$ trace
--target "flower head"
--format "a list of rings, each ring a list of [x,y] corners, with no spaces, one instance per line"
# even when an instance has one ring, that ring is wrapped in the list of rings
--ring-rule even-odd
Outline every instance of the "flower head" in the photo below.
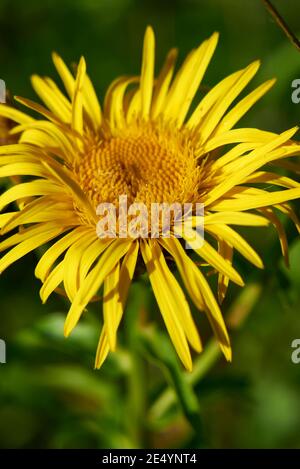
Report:
[[[258,268],[264,267],[260,257],[231,225],[264,226],[270,222],[277,228],[284,257],[288,259],[286,236],[275,211],[280,211],[292,218],[298,229],[300,225],[295,213],[287,202],[300,197],[300,183],[276,172],[277,167],[294,168],[288,158],[300,154],[300,145],[292,140],[297,128],[279,134],[248,128],[232,129],[238,121],[273,85],[274,79],[265,82],[237,103],[233,103],[259,69],[257,61],[225,78],[211,89],[191,111],[191,106],[217,44],[218,34],[214,34],[189,54],[174,76],[176,49],[170,51],[158,76],[154,79],[154,34],[149,26],[145,32],[141,76],[120,77],[110,84],[102,108],[86,71],[85,59],[81,58],[74,77],[58,54],[53,54],[53,61],[66,90],[65,95],[49,77],[32,76],[32,84],[45,106],[17,97],[19,102],[39,113],[40,118],[35,119],[18,110],[1,105],[0,115],[17,123],[10,134],[19,136],[18,143],[0,147],[0,177],[22,176],[22,180],[5,191],[0,198],[0,210],[17,201],[17,210],[0,215],[0,223],[3,235],[18,227],[22,229],[0,242],[0,251],[9,250],[0,260],[1,272],[22,256],[44,244],[49,246],[36,265],[35,274],[42,282],[40,294],[44,303],[53,291],[64,291],[71,303],[65,324],[65,335],[69,335],[76,325],[89,302],[94,299],[103,285],[103,325],[96,357],[96,367],[100,367],[110,350],[115,350],[116,337],[139,254],[146,267],[153,291],[172,341],[187,370],[192,368],[190,346],[199,353],[203,347],[183,290],[167,264],[166,253],[175,262],[188,295],[199,310],[205,312],[226,358],[231,359],[230,341],[219,305],[202,271],[192,259],[174,232],[168,237],[163,237],[160,224],[155,237],[120,236],[118,225],[115,238],[108,236],[100,239],[95,232],[98,222],[97,207],[102,203],[111,203],[120,211],[119,198],[126,195],[129,204],[142,203],[148,208],[154,203],[204,204],[205,239],[201,247],[191,244],[198,256],[218,273],[218,302],[223,300],[230,280],[243,286],[243,280],[233,265],[233,253],[235,249]],[[204,219],[192,212],[190,218],[193,227],[182,235],[188,242]],[[279,189],[271,192],[270,186]]]

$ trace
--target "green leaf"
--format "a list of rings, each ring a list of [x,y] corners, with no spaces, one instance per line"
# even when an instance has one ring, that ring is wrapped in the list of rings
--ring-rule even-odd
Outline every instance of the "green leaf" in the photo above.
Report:
[[[182,369],[175,352],[169,340],[166,335],[153,328],[149,328],[144,330],[140,337],[141,344],[144,352],[150,360],[155,362],[159,366],[163,368],[172,387],[185,416],[196,432],[201,432],[202,426],[200,416],[200,412],[198,400],[191,385],[189,384],[186,373]],[[159,405],[154,407],[150,410],[149,419],[151,423],[157,423],[158,418],[162,415]]]

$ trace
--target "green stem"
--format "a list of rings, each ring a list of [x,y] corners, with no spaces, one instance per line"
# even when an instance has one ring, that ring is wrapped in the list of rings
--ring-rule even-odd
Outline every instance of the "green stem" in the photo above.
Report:
[[[228,322],[232,329],[236,329],[243,325],[246,318],[251,311],[258,300],[263,290],[261,283],[253,282],[247,285],[233,304],[228,314]],[[204,351],[195,362],[192,373],[185,373],[183,378],[186,380],[189,385],[193,386],[200,381],[213,366],[214,366],[221,355],[220,347],[215,339],[212,339],[205,348]],[[166,412],[176,401],[176,395],[173,389],[168,388],[158,398],[151,408],[149,414],[150,420],[155,421],[163,416]]]
[[[185,372],[183,377],[189,385],[193,385],[199,381],[216,362],[220,355],[220,350],[217,342],[213,339],[206,347],[205,350],[201,356],[195,363],[194,367],[193,372],[188,374]],[[167,388],[161,395],[154,404],[150,410],[149,415],[150,421],[155,421],[161,418],[171,406],[175,403],[176,399],[176,394],[173,388]]]
[[[271,14],[280,28],[285,34],[291,43],[295,46],[298,51],[300,51],[300,42],[296,36],[290,28],[284,19],[280,14],[273,4],[272,4],[270,0],[262,0],[270,14]]]
[[[145,367],[139,351],[138,336],[139,338],[139,324],[140,316],[144,302],[145,295],[141,283],[131,285],[131,289],[126,316],[126,325],[128,346],[131,356],[131,368],[128,377],[128,401],[127,403],[128,409],[127,413],[128,417],[128,428],[134,448],[143,448],[145,431],[146,393],[145,384],[146,380],[145,373]]]

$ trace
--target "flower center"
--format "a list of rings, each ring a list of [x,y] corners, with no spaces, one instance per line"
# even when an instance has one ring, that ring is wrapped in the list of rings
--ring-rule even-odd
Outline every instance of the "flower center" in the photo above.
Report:
[[[101,202],[109,202],[118,205],[119,196],[126,195],[129,203],[142,202],[148,206],[153,202],[182,203],[193,201],[197,192],[198,168],[197,161],[193,154],[190,134],[165,128],[159,128],[153,124],[141,124],[123,130],[116,135],[103,139],[97,143],[86,145],[85,153],[76,170],[80,186],[89,197],[95,207]]]

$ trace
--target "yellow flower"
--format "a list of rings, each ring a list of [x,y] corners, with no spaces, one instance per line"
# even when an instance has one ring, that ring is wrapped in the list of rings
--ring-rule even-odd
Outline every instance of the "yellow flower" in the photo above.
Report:
[[[10,131],[15,125],[15,124],[11,119],[4,117],[3,118],[0,114],[0,145],[10,144],[15,143],[17,143],[18,139],[17,135],[13,134],[10,133]],[[10,107],[11,103],[10,103],[9,103],[5,105]]]
[[[258,60],[225,78],[210,90],[194,108],[190,109],[217,44],[218,34],[214,34],[190,53],[174,76],[176,50],[171,50],[158,76],[154,80],[154,34],[149,26],[145,32],[141,76],[124,76],[115,80],[107,91],[102,109],[86,71],[85,61],[81,57],[75,78],[58,55],[53,53],[53,61],[66,90],[67,98],[49,77],[32,76],[32,85],[46,107],[23,98],[15,99],[43,116],[37,120],[16,109],[1,105],[0,114],[18,123],[10,133],[20,135],[18,143],[0,147],[0,177],[22,176],[26,178],[5,191],[0,198],[0,210],[14,202],[18,203],[17,211],[1,214],[0,222],[3,235],[20,226],[19,231],[1,242],[0,251],[9,250],[0,260],[0,272],[29,252],[57,238],[41,257],[34,272],[43,283],[40,293],[43,302],[55,291],[64,291],[72,303],[64,325],[66,337],[74,329],[88,303],[94,299],[103,285],[103,311],[104,323],[96,356],[96,368],[101,366],[110,350],[115,350],[117,329],[120,323],[139,254],[146,266],[153,291],[172,341],[182,362],[189,371],[192,367],[190,346],[199,353],[203,347],[183,291],[167,264],[165,255],[171,256],[176,264],[187,293],[198,309],[205,312],[226,358],[231,359],[230,341],[218,303],[202,271],[190,257],[177,237],[140,238],[122,237],[99,239],[96,233],[97,207],[102,201],[117,204],[119,195],[126,195],[130,203],[143,202],[147,206],[153,202],[203,203],[205,210],[205,232],[209,237],[200,248],[194,247],[200,258],[218,273],[218,302],[223,300],[230,280],[242,286],[244,282],[233,266],[233,251],[237,250],[257,267],[263,268],[259,255],[230,225],[264,226],[271,222],[277,229],[285,259],[288,255],[284,229],[275,212],[280,211],[291,217],[299,230],[299,221],[287,201],[300,197],[300,184],[288,177],[276,174],[276,167],[294,168],[292,162],[284,160],[300,153],[300,145],[291,140],[298,129],[294,128],[280,134],[249,128],[232,129],[238,121],[270,88],[275,80],[266,81],[236,104],[232,104],[260,68]],[[193,214],[194,229],[203,220]]]

